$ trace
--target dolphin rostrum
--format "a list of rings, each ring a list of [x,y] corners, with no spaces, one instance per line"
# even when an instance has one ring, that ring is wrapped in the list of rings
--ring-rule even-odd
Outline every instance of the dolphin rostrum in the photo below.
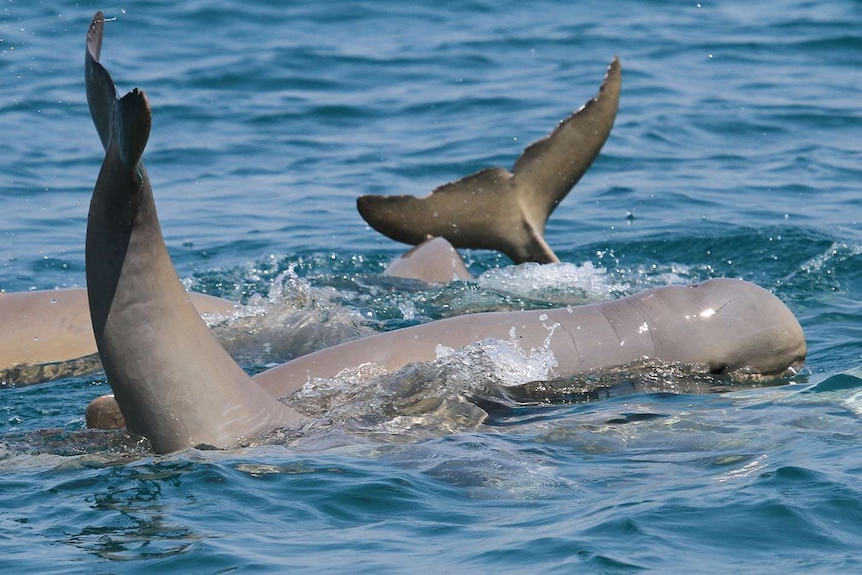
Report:
[[[370,226],[394,240],[414,245],[420,244],[429,236],[445,237],[455,248],[492,249],[502,251],[516,263],[531,261],[541,263],[559,262],[558,258],[544,239],[545,225],[551,213],[583,175],[599,153],[610,133],[618,108],[621,83],[620,61],[614,57],[597,95],[555,128],[550,135],[529,145],[516,162],[511,172],[501,167],[488,168],[454,182],[443,185],[422,198],[406,195],[389,196],[365,195],[357,199],[358,211]]]
[[[117,101],[107,97],[114,87],[107,72],[98,62],[104,19],[100,11],[92,21],[87,40],[87,91],[95,123],[106,146],[105,158],[91,199],[86,238],[86,272],[90,314],[100,358],[129,431],[147,437],[156,451],[167,452],[202,444],[221,448],[232,447],[278,427],[302,425],[305,418],[254,383],[219,344],[193,306],[174,269],[162,237],[148,176],[140,160],[150,134],[151,109],[144,93],[136,89]],[[110,123],[100,122],[111,103]]]

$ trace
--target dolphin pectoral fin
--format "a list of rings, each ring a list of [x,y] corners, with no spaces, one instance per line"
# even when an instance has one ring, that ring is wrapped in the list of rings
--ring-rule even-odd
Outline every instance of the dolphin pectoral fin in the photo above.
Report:
[[[548,136],[528,146],[516,162],[512,173],[500,167],[489,168],[437,188],[425,197],[364,195],[357,199],[357,209],[370,226],[393,240],[415,245],[421,243],[428,235],[446,238],[455,248],[490,249],[503,252],[516,263],[531,261],[546,263],[560,261],[544,240],[544,230],[548,217],[588,169],[610,134],[618,107],[621,82],[620,60],[614,58],[597,95],[563,122]]]
[[[111,131],[111,121],[113,105],[117,98],[116,88],[110,75],[107,71],[99,62],[105,21],[103,13],[100,11],[95,14],[87,34],[85,56],[85,81],[86,93],[91,116],[104,149],[108,147]]]

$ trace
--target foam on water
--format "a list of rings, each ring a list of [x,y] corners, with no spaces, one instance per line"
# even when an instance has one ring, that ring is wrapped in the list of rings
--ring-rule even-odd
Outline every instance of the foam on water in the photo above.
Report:
[[[328,425],[335,421],[363,434],[370,433],[382,439],[399,442],[475,428],[486,420],[488,414],[477,404],[499,395],[502,389],[531,381],[547,379],[556,362],[550,349],[524,350],[514,341],[485,340],[457,350],[437,346],[437,360],[412,364],[392,373],[372,363],[345,370],[333,378],[314,378],[290,398],[291,405],[306,414],[320,419]]]
[[[526,298],[546,302],[556,306],[604,301],[613,294],[625,291],[625,286],[613,282],[608,276],[606,269],[596,267],[589,261],[581,265],[566,263],[559,263],[543,265],[532,263],[490,269],[481,274],[477,279],[478,285],[483,288],[504,291]]]

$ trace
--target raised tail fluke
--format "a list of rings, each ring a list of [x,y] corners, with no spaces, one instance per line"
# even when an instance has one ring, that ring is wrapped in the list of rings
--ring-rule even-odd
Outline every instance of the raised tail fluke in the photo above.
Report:
[[[87,90],[93,119],[106,150],[89,208],[85,258],[90,315],[101,362],[128,430],[148,438],[156,452],[168,452],[202,444],[230,448],[281,427],[302,425],[306,419],[255,383],[216,340],[191,303],[171,261],[161,233],[150,183],[141,160],[151,129],[151,110],[145,94],[137,88],[117,101],[109,75],[96,60],[99,55],[103,18],[98,12],[90,28],[87,41]]]
[[[389,196],[366,195],[357,199],[357,207],[363,218],[376,230],[394,240],[414,245],[421,243],[429,236],[445,237],[456,248],[489,249],[502,251],[516,263],[531,261],[546,263],[560,261],[544,239],[545,226],[550,214],[580,179],[598,155],[609,135],[617,113],[621,84],[621,68],[618,58],[614,58],[597,95],[554,129],[550,135],[530,145],[517,160],[511,172],[501,167],[489,168],[442,186],[422,198],[407,195]]]
[[[107,149],[110,140],[112,110],[117,97],[116,88],[110,75],[104,67],[99,62],[105,22],[103,13],[99,10],[93,18],[86,37],[85,64],[85,82],[86,94],[91,115],[104,149]]]
[[[114,103],[116,111],[113,115],[114,121],[112,134],[117,140],[117,146],[121,160],[126,166],[131,168],[140,163],[145,148],[150,134],[151,124],[151,108],[144,92],[136,88]]]

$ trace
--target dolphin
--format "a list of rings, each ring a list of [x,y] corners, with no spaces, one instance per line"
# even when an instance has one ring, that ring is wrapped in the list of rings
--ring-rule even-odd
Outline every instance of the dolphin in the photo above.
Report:
[[[511,341],[526,349],[548,348],[557,362],[548,377],[565,377],[650,360],[684,364],[705,372],[775,378],[799,366],[806,355],[806,342],[799,323],[787,307],[769,291],[742,280],[713,279],[694,286],[665,286],[601,304],[547,310],[481,313],[447,319],[364,338],[313,353],[249,378],[221,347],[195,311],[173,268],[161,235],[151,188],[141,160],[151,126],[151,110],[143,92],[136,89],[119,100],[106,97],[109,75],[99,67],[92,44],[101,38],[104,20],[98,12],[88,35],[89,81],[97,82],[90,105],[94,116],[112,119],[100,129],[107,132],[105,157],[93,194],[87,228],[86,261],[89,306],[96,342],[116,402],[129,431],[149,438],[155,452],[168,452],[201,444],[229,448],[277,428],[302,426],[307,419],[276,399],[288,396],[315,378],[337,377],[343,370],[371,363],[392,371],[412,363],[434,359],[440,345],[456,349],[489,338]]]
[[[99,11],[92,22],[87,39],[87,93],[93,119],[107,151],[92,196],[88,218],[85,255],[88,298],[94,335],[104,370],[129,431],[148,438],[156,452],[169,452],[201,444],[221,448],[234,447],[276,428],[301,426],[307,418],[279,401],[251,380],[214,338],[192,304],[173,267],[161,233],[149,180],[141,159],[151,128],[151,108],[144,93],[137,89],[116,100],[110,76],[98,61],[105,17]]]
[[[528,146],[516,161],[511,172],[501,167],[488,168],[454,182],[443,185],[422,198],[406,195],[389,196],[365,195],[357,198],[357,209],[371,227],[394,240],[414,245],[422,243],[428,236],[443,237],[456,248],[493,249],[503,252],[517,264],[527,262],[550,263],[560,261],[544,238],[545,225],[552,212],[584,174],[599,153],[610,133],[618,110],[621,82],[620,59],[613,58],[597,95],[565,120],[546,137]]]
[[[97,350],[88,308],[87,292],[84,287],[52,290],[40,290],[28,292],[0,293],[0,352],[0,384],[25,385],[98,369]],[[227,317],[234,312],[235,305],[226,300],[198,293],[189,293],[191,300],[200,314],[209,317]]]
[[[435,360],[438,346],[456,349],[490,338],[516,343],[526,351],[545,348],[552,352],[557,363],[548,378],[570,377],[651,360],[685,365],[697,373],[726,374],[739,378],[774,379],[800,368],[807,351],[804,334],[795,316],[773,293],[744,280],[715,278],[695,285],[658,287],[633,295],[601,303],[547,310],[516,311],[479,313],[449,318],[367,337],[308,354],[256,375],[254,381],[277,397],[287,397],[315,378],[333,378],[345,369],[371,364],[392,372],[412,363]]]
[[[412,363],[434,361],[441,346],[455,350],[489,338],[515,343],[526,351],[545,349],[552,353],[556,364],[547,375],[548,380],[601,372],[618,367],[649,365],[651,361],[683,365],[694,373],[725,374],[739,380],[768,381],[797,371],[804,361],[807,349],[803,331],[793,313],[771,292],[744,280],[716,278],[694,285],[663,286],[615,300],[594,304],[546,310],[476,313],[441,320],[362,338],[308,354],[254,376],[253,381],[275,397],[287,398],[317,378],[335,378],[347,370],[370,365],[392,373]],[[95,399],[87,413],[92,427],[115,428],[123,424],[109,395]]]

